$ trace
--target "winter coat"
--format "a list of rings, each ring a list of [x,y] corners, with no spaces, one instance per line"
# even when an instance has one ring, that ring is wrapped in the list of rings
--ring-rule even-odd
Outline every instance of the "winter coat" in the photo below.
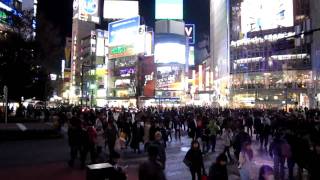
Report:
[[[139,127],[135,124],[132,129],[132,139],[130,145],[130,147],[134,149],[138,149],[139,147],[139,143],[142,142],[143,142],[143,138],[144,132],[143,128],[141,126]]]
[[[139,170],[139,180],[166,180],[166,178],[161,166],[158,162],[149,160],[140,165]]]
[[[212,165],[209,170],[209,176],[207,180],[228,180],[227,166],[222,166],[219,164],[216,163],[212,164]]]
[[[204,165],[203,160],[202,153],[200,149],[196,150],[192,149],[190,149],[187,153],[185,157],[185,159],[189,161],[191,164],[190,169],[193,170],[202,170],[204,169]]]
[[[103,124],[100,119],[97,119],[95,124],[95,128],[97,133],[97,146],[99,146],[103,147],[105,144],[105,136],[103,126]]]

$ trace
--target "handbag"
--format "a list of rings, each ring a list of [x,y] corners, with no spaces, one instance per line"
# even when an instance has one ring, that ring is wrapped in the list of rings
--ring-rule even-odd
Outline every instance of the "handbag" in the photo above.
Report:
[[[185,157],[183,161],[183,162],[186,166],[190,168],[192,164],[190,160],[189,160]]]
[[[201,178],[201,180],[207,180],[208,178],[208,176],[206,175],[202,175]]]

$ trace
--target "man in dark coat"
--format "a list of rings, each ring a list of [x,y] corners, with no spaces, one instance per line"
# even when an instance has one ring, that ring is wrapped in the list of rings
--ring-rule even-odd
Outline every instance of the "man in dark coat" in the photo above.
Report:
[[[79,118],[73,117],[70,121],[68,131],[68,138],[70,149],[70,155],[71,157],[69,162],[68,163],[70,167],[73,167],[75,159],[77,156],[77,154],[81,152],[82,142],[83,132],[81,126],[81,122]]]
[[[319,180],[320,178],[320,168],[319,164],[320,160],[320,142],[317,142],[315,146],[315,148],[310,157],[310,180]]]
[[[140,142],[143,142],[144,130],[141,126],[139,122],[135,122],[133,123],[132,132],[132,139],[130,145],[130,146],[134,151],[134,152],[138,151],[138,153],[140,153],[140,149],[139,146]]]
[[[228,180],[228,175],[227,168],[226,163],[227,165],[227,159],[226,155],[222,154],[218,156],[216,160],[216,163],[212,164],[209,170],[209,175],[208,180]]]
[[[245,142],[250,142],[251,144],[251,138],[248,133],[247,134],[244,130],[244,127],[242,126],[240,127],[240,131],[235,137],[235,139],[233,145],[235,152],[234,152],[237,159],[238,160],[239,160],[239,156],[242,146]]]
[[[139,180],[166,180],[165,174],[164,173],[162,169],[161,162],[160,164],[157,160],[158,154],[158,147],[152,144],[151,144],[148,149],[148,157],[149,155],[148,161],[147,161],[143,163],[139,166]]]

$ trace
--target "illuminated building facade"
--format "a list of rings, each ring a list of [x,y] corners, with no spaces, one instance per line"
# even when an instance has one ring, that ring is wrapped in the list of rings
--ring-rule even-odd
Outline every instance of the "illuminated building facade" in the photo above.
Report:
[[[137,16],[109,23],[109,29],[108,59],[108,79],[107,100],[109,106],[125,106],[123,107],[141,106],[141,102],[140,100],[143,95],[143,86],[145,86],[145,75],[150,75],[153,73],[143,74],[149,72],[150,66],[146,67],[143,66],[145,60],[153,61],[152,47],[153,39],[153,32],[148,29],[145,25],[141,25],[140,16]],[[149,78],[146,80],[153,80],[153,77]]]
[[[227,89],[229,105],[235,107],[283,108],[310,107],[316,107],[316,97],[317,93],[315,80],[318,79],[318,66],[316,65],[319,59],[319,54],[315,44],[319,42],[315,37],[319,37],[318,32],[310,33],[315,29],[319,28],[319,19],[317,14],[319,7],[317,0],[274,0],[268,1],[246,0],[222,0],[211,2],[211,14],[213,27],[212,32],[212,68],[217,71],[225,77],[230,76],[228,85],[217,85],[218,88]],[[222,11],[227,13],[220,13],[219,6],[221,6]],[[214,76],[216,80],[222,78]],[[220,35],[225,38],[219,39]],[[223,51],[220,47],[225,47]]]
[[[69,98],[69,102],[73,104],[79,104],[81,101],[83,104],[83,92],[81,91],[82,83],[82,66],[85,62],[81,58],[81,40],[91,34],[91,30],[95,30],[96,24],[100,22],[99,11],[100,4],[98,0],[93,0],[87,3],[83,0],[73,0],[73,10],[72,33],[71,57],[71,68]]]
[[[195,26],[190,23],[188,27],[183,20],[183,14],[184,4],[182,0],[174,0],[170,1],[162,0],[156,0],[156,10],[155,17],[156,21],[155,26],[155,40],[154,53],[156,68],[155,76],[156,81],[155,94],[155,104],[165,106],[181,105],[186,103],[188,88],[188,83],[189,77],[188,72],[189,68],[188,65],[189,55],[191,61],[193,54],[189,54],[189,44],[194,44],[194,30]]]
[[[294,36],[300,33],[312,30],[310,11],[310,0],[281,0],[263,1],[246,0],[242,1],[231,1],[230,38],[230,49],[231,97],[233,105],[238,106],[252,106],[264,108],[284,108],[307,107],[313,106],[314,97],[313,86],[313,77],[311,53],[312,37],[303,35],[295,37]]]

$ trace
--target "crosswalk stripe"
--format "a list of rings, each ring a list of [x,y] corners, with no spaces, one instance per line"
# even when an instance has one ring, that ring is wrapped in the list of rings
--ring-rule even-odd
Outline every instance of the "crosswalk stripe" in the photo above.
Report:
[[[16,123],[16,124],[21,131],[26,131],[27,129],[27,127],[21,123]]]

